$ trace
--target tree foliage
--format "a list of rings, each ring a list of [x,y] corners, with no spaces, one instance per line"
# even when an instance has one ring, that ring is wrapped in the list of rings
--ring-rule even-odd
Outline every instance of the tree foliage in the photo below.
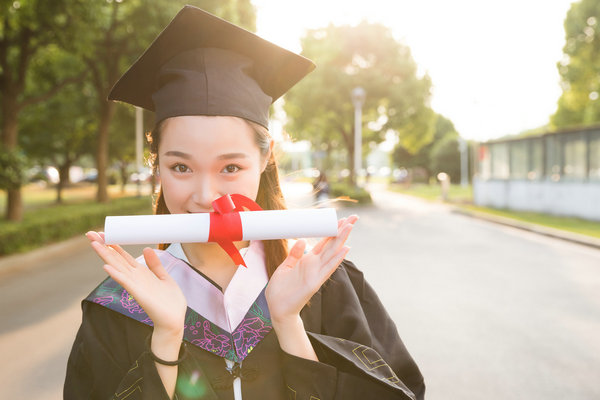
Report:
[[[330,26],[320,29],[310,30],[302,40],[302,54],[317,63],[317,69],[308,76],[286,95],[284,108],[289,118],[287,128],[295,138],[310,140],[315,147],[330,153],[332,149],[341,147],[346,149],[350,167],[354,151],[354,108],[351,97],[352,90],[359,86],[366,90],[366,99],[363,108],[363,143],[382,141],[389,128],[399,132],[400,142],[414,152],[430,141],[433,133],[431,121],[433,114],[428,105],[431,85],[428,76],[419,77],[415,63],[408,47],[395,40],[389,28],[382,25],[363,22],[356,26]]]
[[[62,201],[61,191],[69,182],[69,169],[85,154],[93,154],[94,135],[96,128],[96,121],[94,117],[95,100],[89,83],[85,82],[77,86],[67,86],[57,94],[45,102],[31,106],[27,112],[23,113],[19,138],[19,144],[26,152],[31,160],[36,162],[40,165],[53,165],[59,170],[59,182],[57,186],[57,203]],[[33,81],[43,83],[43,76],[48,70],[53,68],[65,71],[78,67],[73,65],[72,55],[55,48],[49,48],[44,51],[50,53],[47,58],[41,58],[39,65],[34,65],[32,69]]]
[[[73,15],[83,8],[83,0],[57,0],[53,1],[33,0],[5,1],[0,1],[0,135],[2,146],[8,152],[16,148],[18,142],[19,122],[20,114],[30,106],[46,101],[67,85],[81,80],[83,75],[75,76],[53,75],[49,73],[44,75],[42,82],[32,83],[30,68],[46,47],[73,40],[75,31],[72,27]],[[22,217],[22,202],[20,186],[7,189],[6,218],[18,222]]]
[[[564,24],[566,40],[563,50],[563,58],[557,65],[561,78],[562,94],[559,99],[556,113],[552,116],[551,121],[555,127],[596,123],[600,122],[600,0],[582,0],[573,3],[567,14]]]
[[[28,163],[24,154],[19,148],[10,149],[0,148],[0,190],[7,190],[19,188],[23,183],[25,179],[25,169]]]
[[[461,157],[458,151],[458,142],[459,136],[452,122],[440,114],[436,114],[433,132],[433,136],[429,142],[423,146],[416,152],[412,152],[400,143],[397,145],[392,154],[392,158],[394,165],[401,168],[412,169],[419,168],[425,172],[425,181],[429,181],[429,177],[439,172],[445,172],[450,174],[453,179],[456,177],[455,172],[455,156]],[[458,165],[458,173],[460,177],[460,165]]]
[[[443,172],[449,175],[452,182],[459,182],[461,175],[460,155],[459,144],[459,138],[455,136],[445,136],[439,141],[435,143],[431,150],[431,169],[434,176],[437,176],[438,173]]]
[[[38,162],[52,162],[59,166],[68,164],[92,146],[96,148],[95,156],[99,173],[98,200],[107,200],[106,171],[110,164],[109,134],[111,121],[119,105],[106,101],[108,92],[117,79],[151,42],[183,5],[188,4],[197,6],[253,31],[256,23],[255,9],[249,0],[154,0],[150,3],[143,0],[17,0],[0,0],[0,114],[2,150],[15,149],[20,142]],[[20,188],[12,186],[8,189],[7,214],[9,219],[18,220],[23,215]],[[22,138],[18,135],[20,123],[26,128],[26,135]],[[78,83],[77,90],[67,88],[70,83]],[[130,148],[123,142],[119,148]],[[114,158],[123,159],[122,153]],[[125,143],[129,136],[122,136]],[[135,141],[133,133],[129,140]],[[92,131],[95,137],[89,138]]]

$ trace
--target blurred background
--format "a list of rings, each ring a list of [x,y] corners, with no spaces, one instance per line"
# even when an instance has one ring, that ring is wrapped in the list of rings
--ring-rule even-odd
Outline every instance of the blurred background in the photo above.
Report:
[[[352,254],[382,298],[425,377],[430,399],[497,399],[600,398],[600,185],[600,0],[400,1],[152,0],[14,0],[0,4],[0,320],[0,353],[19,360],[0,368],[0,397],[59,398],[68,353],[80,319],[79,302],[104,276],[82,237],[84,232],[102,227],[105,215],[150,214],[152,196],[159,184],[148,164],[149,148],[144,136],[154,125],[152,113],[105,100],[113,84],[185,3],[198,6],[313,60],[318,68],[272,106],[270,127],[279,157],[284,192],[290,207],[334,205],[342,216],[357,212],[362,218],[351,240]]]

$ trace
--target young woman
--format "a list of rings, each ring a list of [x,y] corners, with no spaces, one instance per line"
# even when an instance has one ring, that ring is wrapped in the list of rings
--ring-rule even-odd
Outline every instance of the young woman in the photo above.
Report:
[[[358,217],[352,216],[339,221],[337,237],[323,239],[311,250],[300,239],[288,250],[286,240],[235,242],[247,267],[236,265],[224,250],[215,243],[177,243],[160,245],[160,250],[144,249],[142,257],[135,259],[118,246],[105,246],[102,233],[88,232],[92,247],[105,262],[104,269],[110,276],[82,303],[83,319],[69,359],[64,392],[65,399],[353,399],[424,398],[424,384],[420,372],[400,340],[395,327],[360,271],[344,258],[350,249],[344,244]],[[155,111],[158,123],[151,135],[151,148],[161,185],[156,214],[213,212],[213,201],[226,194],[240,194],[255,201],[264,209],[285,209],[272,150],[273,143],[267,131],[269,105],[313,68],[311,62],[198,9],[186,6],[114,87],[110,97]]]

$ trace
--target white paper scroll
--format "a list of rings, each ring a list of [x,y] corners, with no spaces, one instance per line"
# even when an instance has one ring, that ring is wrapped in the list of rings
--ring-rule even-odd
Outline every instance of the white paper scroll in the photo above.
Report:
[[[105,243],[110,244],[120,244],[124,245],[133,244],[180,243],[207,242],[209,237],[210,213],[205,213],[188,214],[150,215],[126,216],[107,216],[105,222]],[[263,240],[297,238],[326,237],[337,235],[337,219],[336,210],[332,208],[320,209],[282,210],[275,210],[239,212],[242,225],[243,240]]]

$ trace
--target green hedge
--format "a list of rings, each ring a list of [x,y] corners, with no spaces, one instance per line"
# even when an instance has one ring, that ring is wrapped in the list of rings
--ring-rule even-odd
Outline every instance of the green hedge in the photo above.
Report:
[[[347,196],[352,199],[357,201],[357,203],[347,202],[343,202],[341,203],[347,205],[358,204],[360,205],[372,203],[372,199],[370,193],[362,187],[358,187],[358,188],[348,184],[338,182],[330,185],[331,189],[331,195],[333,198],[341,196]]]
[[[18,223],[8,222],[0,222],[0,256],[32,249],[48,243],[55,242],[72,237],[103,226],[105,217],[112,215],[151,214],[151,198],[146,197],[128,197],[115,199],[106,204],[94,203],[85,203],[53,206],[36,210],[26,213],[23,221]]]

